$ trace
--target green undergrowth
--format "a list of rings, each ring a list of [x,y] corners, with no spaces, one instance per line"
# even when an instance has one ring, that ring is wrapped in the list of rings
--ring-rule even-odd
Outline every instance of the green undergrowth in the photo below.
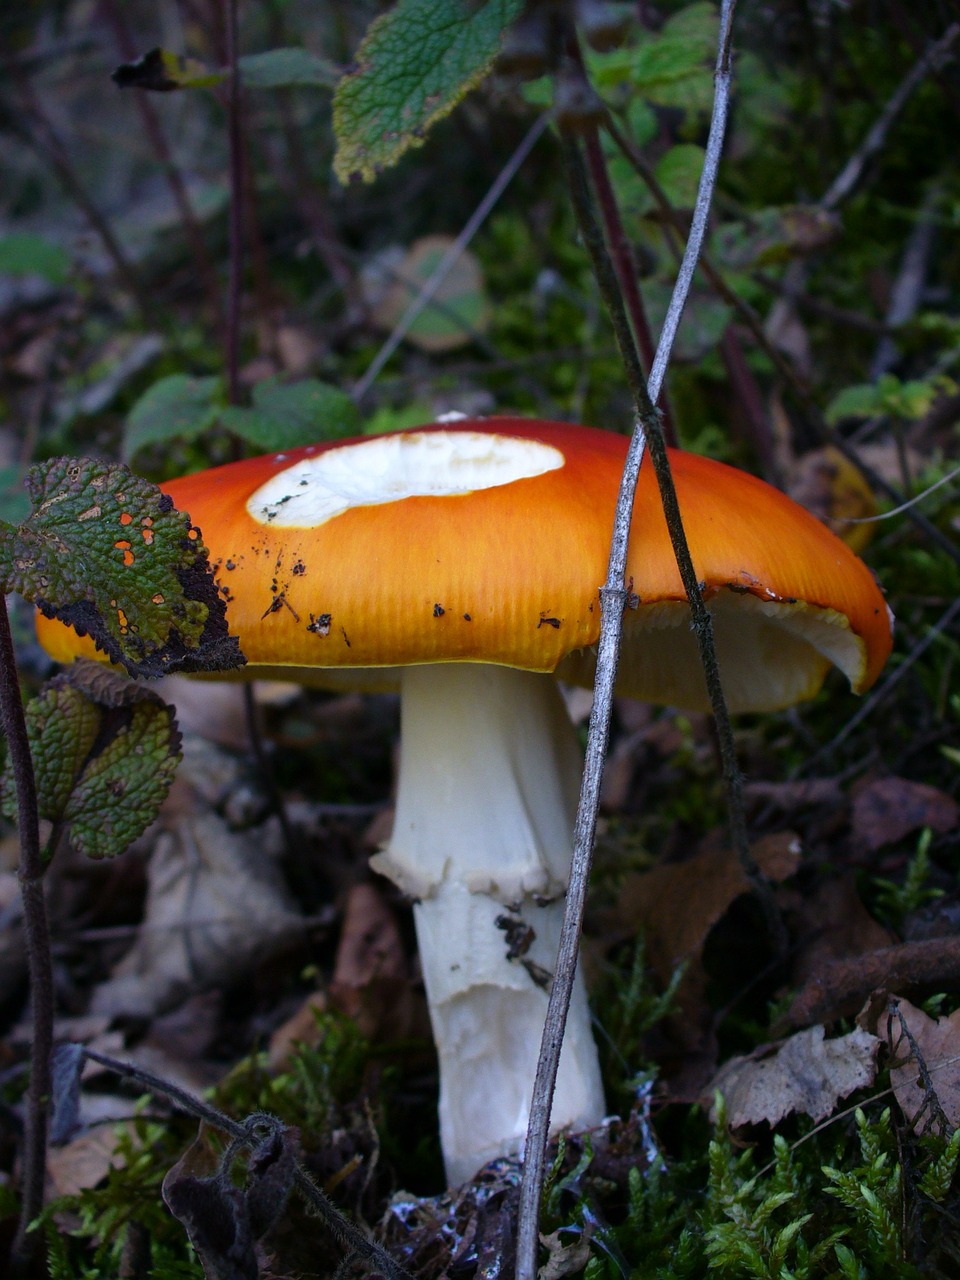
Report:
[[[561,1146],[544,1193],[543,1231],[551,1256],[546,1276],[581,1275],[588,1280],[697,1280],[853,1280],[953,1276],[960,1261],[960,1192],[956,1184],[960,1134],[915,1133],[888,1102],[883,1074],[868,1098],[820,1125],[786,1122],[775,1135],[762,1127],[731,1137],[719,1098],[712,1132],[703,1110],[675,1103],[656,1110],[655,1071],[627,1076],[626,1065],[643,1059],[642,1035],[672,1011],[672,992],[657,996],[646,987],[644,950],[640,946],[605,1021],[612,1060],[619,1064],[618,1102],[623,1116],[603,1143],[576,1138]],[[402,1055],[373,1052],[349,1018],[319,1014],[317,1045],[298,1045],[281,1071],[271,1075],[260,1055],[243,1060],[210,1095],[209,1103],[235,1117],[268,1110],[299,1133],[304,1162],[317,1182],[355,1220],[375,1231],[385,1198],[418,1176],[410,1115],[405,1113]],[[150,1280],[183,1280],[204,1275],[180,1224],[163,1204],[163,1177],[192,1146],[214,1171],[225,1144],[212,1130],[181,1114],[164,1114],[161,1099],[143,1098],[134,1117],[116,1126],[113,1166],[97,1186],[53,1201],[41,1218],[52,1280],[86,1280],[123,1271],[135,1246],[148,1259]],[[335,1275],[340,1255],[334,1239],[292,1199],[264,1247],[281,1268],[293,1266],[296,1274]],[[436,1260],[453,1246],[437,1225]],[[393,1235],[392,1252],[403,1262],[403,1240]]]
[[[744,1148],[727,1135],[722,1108],[705,1152],[693,1158],[634,1163],[619,1186],[594,1173],[591,1153],[547,1190],[547,1206],[561,1247],[589,1243],[589,1259],[576,1272],[591,1280],[692,1280],[705,1275],[730,1280],[869,1280],[873,1277],[955,1276],[960,1253],[960,1235],[952,1222],[958,1199],[954,1183],[960,1147],[960,1136],[915,1135],[896,1124],[890,1109],[874,1105],[845,1115],[792,1141],[781,1135]],[[703,1127],[690,1116],[690,1137]]]

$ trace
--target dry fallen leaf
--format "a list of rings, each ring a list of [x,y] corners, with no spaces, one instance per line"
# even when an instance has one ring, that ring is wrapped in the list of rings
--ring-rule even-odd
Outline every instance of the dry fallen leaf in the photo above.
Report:
[[[149,1016],[171,1008],[185,998],[245,971],[271,947],[282,944],[302,928],[301,918],[285,889],[276,859],[282,843],[275,818],[250,831],[234,832],[216,813],[202,812],[180,815],[157,839],[150,861],[145,916],[134,945],[117,966],[111,979],[95,991],[90,1008],[99,1014]]]
[[[812,893],[798,894],[788,909],[792,936],[797,939],[797,950],[791,976],[794,984],[800,985],[821,978],[825,967],[832,961],[849,957],[856,957],[888,947],[895,942],[895,937],[869,914],[860,897],[856,879],[851,872],[820,882]]]
[[[859,851],[872,853],[884,846],[898,841],[913,831],[927,826],[941,833],[954,829],[960,820],[960,808],[952,797],[932,786],[898,777],[884,777],[871,782],[858,791],[853,802],[852,825],[854,843]]]
[[[47,1171],[58,1196],[74,1195],[96,1186],[105,1178],[112,1167],[120,1167],[123,1159],[117,1153],[118,1141],[116,1120],[100,1124],[63,1146],[49,1148],[47,1156]],[[132,1135],[134,1131],[132,1123],[127,1126]]]
[[[632,932],[641,929],[645,932],[648,960],[665,986],[680,963],[688,962],[688,978],[698,967],[699,958],[708,934],[738,896],[750,892],[750,886],[733,851],[709,849],[679,863],[658,867],[646,873],[629,875],[624,880],[616,912],[617,922]],[[776,884],[795,872],[801,857],[800,842],[792,832],[782,832],[762,838],[750,849],[761,871]]]
[[[897,1001],[898,1008],[922,1058],[941,1109],[951,1126],[960,1125],[960,1011],[935,1020],[903,998]],[[890,1011],[880,1023],[889,1040],[898,1066],[891,1066],[890,1074],[893,1090],[904,1115],[911,1124],[919,1122],[921,1129],[928,1127],[932,1119],[929,1106],[923,1110],[927,1094],[912,1047],[897,1015]]]
[[[872,523],[856,523],[877,515],[878,504],[869,484],[860,470],[834,446],[826,446],[806,453],[798,459],[787,481],[786,490],[791,497],[809,510],[825,523],[855,551],[860,554],[871,540],[876,526]]]
[[[785,1041],[772,1056],[758,1058],[758,1054],[732,1059],[724,1065],[711,1083],[709,1093],[719,1092],[725,1099],[729,1126],[734,1129],[763,1122],[775,1125],[786,1115],[799,1112],[819,1122],[833,1112],[839,1099],[873,1083],[876,1073],[876,1060],[881,1041],[862,1028],[832,1040],[825,1040],[824,1027],[819,1025],[797,1033]]]
[[[384,897],[374,885],[361,882],[351,888],[348,894],[334,972],[329,988],[330,1003],[356,1021],[362,1033],[370,1040],[407,1038],[426,1032],[424,1002],[411,985],[398,923]]]

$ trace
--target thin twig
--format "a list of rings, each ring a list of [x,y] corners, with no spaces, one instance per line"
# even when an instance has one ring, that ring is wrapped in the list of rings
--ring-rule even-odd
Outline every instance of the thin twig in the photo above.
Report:
[[[693,623],[710,680],[709,665],[716,669],[712,629],[686,545],[654,402],[659,394],[701,246],[721,154],[730,90],[730,46],[735,0],[725,0],[722,6],[713,115],[690,235],[647,386],[637,382],[638,357],[614,273],[591,208],[585,168],[577,144],[566,138],[564,149],[575,210],[614,328],[637,405],[637,425],[631,440],[618,497],[606,584],[600,589],[601,617],[596,680],[574,837],[573,863],[534,1087],[525,1148],[519,1212],[517,1280],[536,1280],[539,1208],[544,1175],[550,1112],[566,1016],[576,969],[580,931],[591,862],[604,760],[607,746],[623,614],[629,591],[625,579],[627,547],[636,485],[646,445],[650,445],[675,553],[694,616]],[[729,749],[733,764],[724,756],[734,843],[746,845],[740,782],[730,733]],[[719,736],[730,728],[719,680],[710,690],[712,705],[720,704]],[[665,462],[665,481],[661,476],[659,461]]]
[[[148,91],[135,91],[134,98],[145,129],[168,184],[190,246],[198,276],[202,279],[207,296],[214,328],[218,329],[221,322],[221,308],[216,271],[181,171],[172,152],[160,115]],[[105,0],[104,11],[115,35],[121,56],[128,61],[132,61],[139,56],[140,51],[134,39],[120,0]]]
[[[952,46],[960,36],[960,22],[953,22],[942,35],[927,48],[898,86],[871,127],[857,151],[851,156],[819,202],[821,209],[833,210],[856,189],[871,159],[882,149],[890,129],[911,96],[932,70],[936,69],[951,52]]]
[[[174,1084],[135,1065],[118,1060],[81,1046],[82,1056],[105,1067],[120,1077],[130,1079],[151,1092],[167,1098],[180,1110],[231,1136],[238,1143],[247,1147],[256,1145],[258,1138],[251,1126],[240,1122]],[[295,1166],[294,1185],[304,1200],[323,1222],[343,1249],[362,1257],[368,1265],[377,1267],[391,1280],[413,1280],[409,1273],[382,1248],[368,1238],[342,1213],[316,1184],[298,1161]]]
[[[365,373],[355,385],[352,391],[353,398],[357,403],[364,397],[419,315],[429,304],[456,261],[464,251],[500,198],[545,129],[549,121],[549,115],[541,115],[535,122],[504,166],[480,203],[380,349]]]
[[[821,409],[811,390],[799,376],[783,353],[768,337],[762,320],[755,310],[728,284],[720,271],[706,254],[702,254],[699,266],[723,300],[733,307],[755,341],[790,388],[806,412],[810,425],[824,443],[831,443],[855,466],[861,471],[872,488],[886,495],[896,504],[905,504],[904,496],[899,489],[861,458],[854,446],[825,422]],[[678,228],[682,223],[678,211],[672,206],[647,163],[611,119],[606,126],[611,136],[647,184],[669,224]],[[914,507],[906,506],[906,515],[924,535],[955,561],[960,563],[960,549],[940,528]],[[786,291],[785,281],[779,286]]]
[[[50,1083],[50,1060],[53,1038],[54,995],[50,940],[43,886],[44,871],[40,843],[36,787],[5,596],[0,592],[0,721],[5,735],[16,784],[18,833],[20,849],[18,871],[22,901],[33,1019],[32,1058],[27,1098],[21,1183],[21,1211],[11,1253],[11,1272],[19,1274],[27,1269],[35,1251],[36,1239],[29,1236],[29,1227],[43,1206]]]

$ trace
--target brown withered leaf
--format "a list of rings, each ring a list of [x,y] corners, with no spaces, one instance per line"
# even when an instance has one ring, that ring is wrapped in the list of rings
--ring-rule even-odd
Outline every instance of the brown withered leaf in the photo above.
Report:
[[[91,1005],[98,1014],[148,1016],[171,1009],[200,990],[209,989],[251,968],[272,950],[283,948],[302,926],[302,920],[283,883],[278,863],[282,842],[275,818],[250,831],[233,831],[218,814],[204,811],[198,802],[192,810],[172,817],[158,834],[152,851],[145,915],[134,944],[113,971],[111,979],[95,990]]]
[[[679,964],[687,962],[686,983],[699,973],[699,958],[708,935],[736,898],[750,891],[750,886],[732,849],[710,850],[702,851],[684,862],[658,867],[646,873],[629,875],[623,884],[616,912],[617,922],[632,932],[642,928],[646,937],[648,960],[665,985]],[[792,832],[780,832],[761,838],[750,849],[761,871],[776,884],[795,872],[801,857],[800,842]]]
[[[926,1129],[934,1118],[927,1097],[927,1090],[921,1076],[919,1063],[910,1040],[911,1036],[921,1057],[943,1115],[951,1126],[960,1125],[960,1009],[949,1016],[934,1019],[901,997],[896,1005],[909,1031],[909,1037],[895,1012],[889,1010],[881,1021],[881,1033],[886,1035],[894,1053],[894,1063],[890,1070],[891,1083],[898,1102],[908,1122],[918,1124],[921,1130]]]
[[[681,863],[668,865],[625,879],[608,935],[643,933],[647,960],[664,990],[680,965],[684,968],[676,993],[676,1004],[681,1013],[664,1021],[660,1030],[670,1042],[681,1068],[672,1075],[672,1087],[685,1096],[696,1096],[717,1065],[714,1013],[707,996],[708,976],[701,959],[707,937],[737,899],[750,892],[750,886],[732,850],[710,848]],[[751,850],[760,869],[775,884],[794,873],[801,857],[800,842],[793,833],[785,832],[769,836],[755,843]]]
[[[371,1040],[407,1038],[427,1031],[422,997],[413,989],[397,920],[383,896],[373,884],[359,882],[348,893],[333,976],[328,989],[331,1004],[354,1019],[365,1037]]]
[[[769,804],[781,811],[789,814],[798,810],[816,806],[840,806],[843,802],[843,793],[837,778],[814,778],[777,781],[753,780],[744,784],[744,796],[747,801]]]
[[[824,1027],[818,1025],[797,1033],[781,1044],[772,1055],[760,1056],[764,1051],[759,1049],[753,1055],[731,1059],[721,1069],[711,1083],[708,1096],[718,1092],[725,1098],[729,1126],[734,1129],[763,1122],[775,1125],[788,1114],[802,1113],[818,1122],[833,1113],[839,1100],[873,1083],[876,1073],[876,1061],[881,1041],[862,1028],[832,1040],[825,1040]]]
[[[46,1168],[58,1196],[77,1195],[98,1185],[112,1169],[121,1166],[122,1157],[117,1154],[118,1130],[116,1123],[105,1123],[92,1128],[61,1147],[52,1147],[48,1150]],[[134,1137],[134,1125],[130,1122],[126,1124],[130,1137]]]
[[[862,552],[872,538],[875,526],[871,523],[859,523],[877,515],[878,506],[875,496],[861,471],[834,446],[829,445],[804,454],[798,459],[787,481],[786,489],[791,497],[809,510],[825,523],[856,552]]]
[[[882,847],[896,842],[914,831],[928,826],[939,833],[953,830],[960,820],[960,809],[952,797],[932,786],[898,777],[878,778],[860,789],[854,797],[852,819],[853,838],[858,851],[872,853]]]
[[[792,935],[798,939],[797,957],[794,963],[792,977],[795,983],[816,980],[829,962],[847,957],[854,957],[890,946],[895,940],[892,934],[869,914],[860,898],[855,877],[851,873],[820,882],[812,893],[797,895],[795,910],[788,909]]]
[[[828,962],[803,985],[781,1022],[788,1026],[802,1026],[856,1013],[870,993],[878,989],[927,993],[960,990],[960,936],[927,939],[892,946]]]

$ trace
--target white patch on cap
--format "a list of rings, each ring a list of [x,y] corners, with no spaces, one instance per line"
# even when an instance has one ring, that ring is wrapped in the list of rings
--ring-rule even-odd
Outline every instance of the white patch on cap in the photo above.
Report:
[[[354,507],[385,504],[414,496],[452,496],[504,485],[562,468],[565,460],[560,450],[540,442],[491,433],[439,431],[396,434],[331,449],[317,455],[303,458],[262,485],[247,501],[248,514],[259,523],[283,527],[315,527]]]

